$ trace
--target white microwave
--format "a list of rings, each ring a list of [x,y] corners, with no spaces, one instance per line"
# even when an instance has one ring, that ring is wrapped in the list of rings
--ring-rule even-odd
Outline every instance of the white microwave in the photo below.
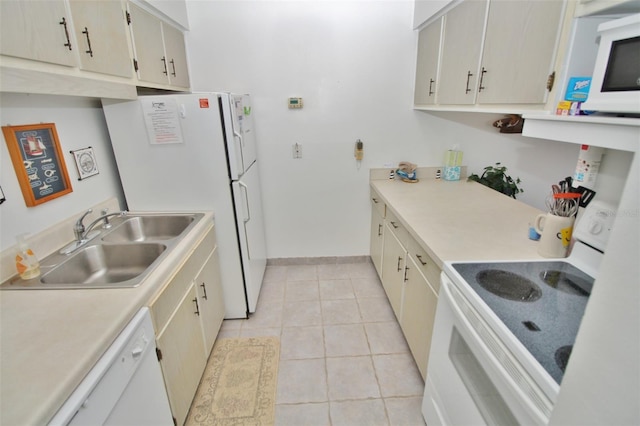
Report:
[[[640,114],[640,14],[635,14],[618,19],[606,22],[598,26],[598,32],[600,36],[599,46],[591,84],[587,100],[581,108],[585,110],[604,112]]]

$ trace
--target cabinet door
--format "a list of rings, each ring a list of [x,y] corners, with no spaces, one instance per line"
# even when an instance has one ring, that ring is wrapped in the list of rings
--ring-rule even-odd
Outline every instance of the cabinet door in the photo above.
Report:
[[[406,254],[407,253],[404,247],[397,238],[387,224],[384,233],[385,235],[383,247],[382,283],[391,305],[397,318],[401,317]]]
[[[440,80],[438,86],[438,103],[443,104],[475,104],[476,90],[478,79],[478,74],[488,0],[474,0],[463,2],[446,14],[445,19],[440,71]]]
[[[81,69],[96,72],[124,77],[132,77],[133,68],[130,56],[125,13],[121,2],[102,0],[98,1],[76,0],[70,0],[70,5],[79,52]]]
[[[211,254],[195,279],[195,283],[198,295],[200,313],[200,317],[203,333],[205,352],[205,357],[208,358],[217,336],[224,317],[224,304],[221,283],[218,252],[216,248]]]
[[[370,241],[370,255],[379,276],[382,277],[382,258],[383,252],[384,230],[384,220],[376,208],[372,207]]]
[[[139,80],[152,83],[164,84],[168,84],[168,65],[164,50],[161,21],[156,17],[145,11],[133,4],[129,2],[129,10],[131,17],[131,35],[133,40],[134,50],[134,55],[137,61],[138,75]]]
[[[190,84],[189,82],[188,67],[183,33],[179,30],[162,22],[162,26],[169,78],[170,85],[188,88]]]
[[[176,419],[178,424],[183,424],[200,381],[206,362],[205,352],[198,310],[198,301],[195,287],[192,283],[165,328],[157,337],[157,345],[161,352],[161,365],[173,415]]]
[[[403,310],[400,324],[413,356],[424,379],[426,379],[427,366],[437,303],[437,296],[425,277],[420,273],[417,266],[412,257],[408,257],[406,268],[406,280],[404,292]]]
[[[438,66],[440,58],[440,48],[443,17],[439,19],[426,27],[419,32],[416,72],[416,78],[414,94],[414,104],[419,105],[428,105],[436,103],[436,93],[438,81]]]
[[[70,17],[65,6],[65,0],[30,1],[22,0],[7,1],[3,0],[0,4],[0,54],[69,66],[75,66],[77,61],[76,51],[77,47],[74,44]]]
[[[547,95],[546,83],[554,63],[554,57],[564,4],[562,1],[514,0],[491,0],[489,10],[481,70],[481,83],[478,87],[478,103],[488,104],[521,103],[545,103]]]

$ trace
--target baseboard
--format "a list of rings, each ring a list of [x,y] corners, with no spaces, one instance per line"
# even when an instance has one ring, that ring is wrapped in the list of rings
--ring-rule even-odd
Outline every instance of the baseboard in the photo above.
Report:
[[[285,258],[277,258],[267,259],[267,266],[279,266],[302,265],[336,264],[361,263],[371,263],[371,258],[367,254],[362,256],[340,256],[318,257],[307,257]]]

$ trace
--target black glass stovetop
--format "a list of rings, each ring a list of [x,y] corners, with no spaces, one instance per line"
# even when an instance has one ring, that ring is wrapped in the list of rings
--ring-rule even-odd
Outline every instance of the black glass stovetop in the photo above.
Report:
[[[452,263],[453,267],[529,351],[558,384],[560,384],[593,284],[594,279],[569,263],[561,261],[532,262]]]

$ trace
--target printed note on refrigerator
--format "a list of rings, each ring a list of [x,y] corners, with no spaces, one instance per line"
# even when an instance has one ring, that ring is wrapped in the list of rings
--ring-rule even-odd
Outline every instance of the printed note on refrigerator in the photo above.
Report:
[[[163,98],[154,97],[150,99],[141,98],[141,103],[143,111],[148,138],[150,144],[168,144],[183,143],[183,138],[180,123],[177,100],[169,97]]]

